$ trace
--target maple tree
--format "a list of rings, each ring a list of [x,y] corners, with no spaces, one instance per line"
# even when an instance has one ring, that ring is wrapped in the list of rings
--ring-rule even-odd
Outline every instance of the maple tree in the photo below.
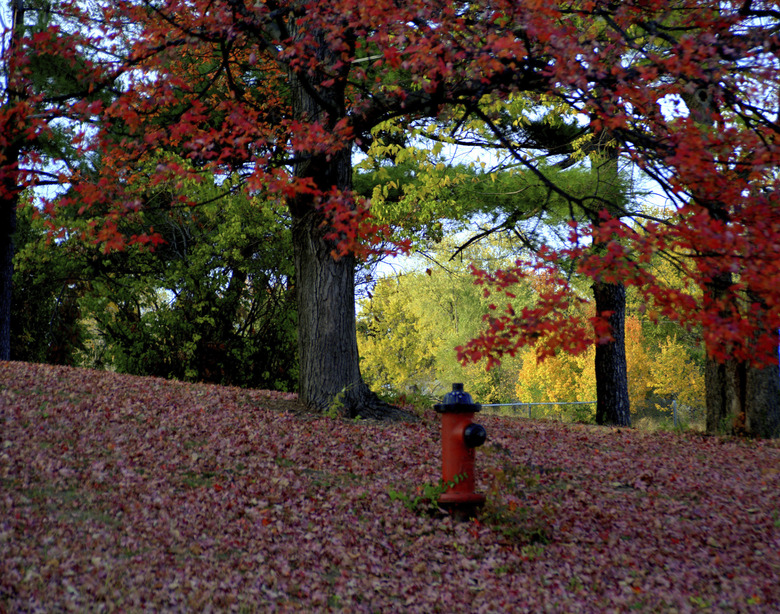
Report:
[[[84,182],[73,174],[71,201],[80,199],[87,208],[102,199],[115,207],[87,236],[110,249],[125,245],[116,221],[139,206],[133,168],[153,151],[174,150],[194,162],[195,171],[163,159],[158,169],[160,176],[242,172],[249,191],[284,199],[293,221],[298,297],[302,400],[321,408],[341,392],[349,412],[375,404],[359,373],[353,306],[355,250],[362,251],[360,237],[379,242],[385,236],[351,189],[353,147],[369,148],[378,129],[396,119],[410,126],[433,121],[456,130],[476,116],[503,146],[513,149],[511,126],[502,125],[497,103],[530,94],[559,102],[588,122],[593,134],[609,133],[619,152],[660,183],[677,209],[669,220],[648,220],[641,231],[606,212],[598,224],[576,225],[566,257],[580,259],[581,272],[604,283],[640,284],[664,315],[702,325],[712,359],[737,361],[749,381],[747,365],[762,360],[776,366],[776,331],[780,322],[773,279],[777,267],[775,166],[778,11],[771,2],[727,1],[717,7],[693,0],[539,2],[371,2],[182,2],[112,2],[96,7],[88,29],[91,49],[100,49],[103,68],[125,76],[116,82],[119,96],[92,117],[100,120],[98,135],[86,130],[79,144],[86,151],[99,149],[108,161],[98,181]],[[576,349],[583,338],[610,340],[609,326],[603,321],[573,322],[538,317],[522,324],[512,314],[494,319],[492,331],[468,348],[466,356],[488,355],[496,359],[517,347],[513,339],[540,333],[562,349]],[[722,288],[699,299],[663,288],[641,265],[658,249],[698,256],[688,274],[701,285],[717,279]],[[773,406],[740,407],[740,400],[754,394],[731,396],[752,434],[775,433],[779,414]],[[560,292],[550,296],[545,310],[559,304],[566,292],[563,278]],[[524,272],[521,267],[494,280],[503,285]],[[602,253],[587,253],[590,240],[607,246]],[[534,173],[535,161],[518,155],[518,161]],[[547,252],[538,266],[551,264],[559,255]],[[155,236],[140,235],[130,240],[152,242]]]
[[[77,24],[87,16],[78,5],[66,2],[58,3],[56,9],[49,1],[29,2],[14,0],[2,6],[0,57],[2,92],[0,99],[0,262],[0,359],[9,359],[10,353],[14,245],[13,237],[17,224],[17,208],[21,205],[25,190],[35,187],[60,185],[64,180],[63,167],[78,157],[71,141],[75,122],[90,121],[106,99],[105,86],[112,82],[104,73],[105,65],[94,62],[89,53],[91,47],[89,35]]]
[[[123,247],[123,239],[117,233],[117,217],[133,207],[133,167],[153,149],[176,149],[210,172],[244,171],[248,190],[284,198],[291,214],[295,252],[302,399],[313,407],[325,408],[339,393],[347,412],[364,414],[377,403],[361,380],[358,366],[353,300],[356,238],[377,229],[351,191],[353,145],[367,144],[373,128],[393,117],[436,116],[444,103],[481,98],[484,88],[485,69],[456,58],[457,68],[450,67],[441,54],[429,54],[442,22],[420,20],[419,6],[373,3],[369,9],[351,1],[325,4],[274,3],[255,5],[218,3],[190,6],[173,1],[160,4],[120,3],[105,8],[96,26],[115,57],[129,45],[129,88],[102,114],[101,134],[87,142],[109,159],[96,190],[73,178],[77,193],[68,199],[80,199],[87,208],[101,200],[114,202],[118,207],[91,235],[108,249]],[[535,72],[495,65],[493,79],[502,86],[527,87],[539,80]],[[492,50],[481,42],[452,39],[453,54],[488,58]],[[404,53],[414,64],[405,67],[396,53],[398,36],[408,41]],[[160,174],[189,173],[179,164],[162,162]],[[118,38],[128,21],[135,24],[131,40]],[[448,6],[443,16],[458,20],[458,11]],[[433,18],[438,7],[430,5],[425,10]]]
[[[602,220],[588,228],[573,224],[571,248],[545,254],[536,266],[547,267],[558,258],[581,259],[580,271],[609,283],[619,281],[643,288],[648,300],[666,317],[703,327],[711,367],[708,372],[708,431],[730,430],[730,422],[741,416],[749,434],[775,436],[780,428],[777,357],[777,301],[771,289],[778,261],[773,237],[776,227],[776,110],[778,13],[771,3],[744,2],[720,3],[717,9],[706,3],[622,3],[618,6],[591,1],[585,4],[607,30],[607,44],[598,44],[587,29],[577,31],[575,21],[557,20],[555,51],[554,75],[564,83],[576,73],[582,86],[556,92],[555,98],[588,118],[594,134],[606,129],[623,154],[657,182],[677,210],[672,219],[647,219],[640,229],[604,211]],[[560,345],[562,327],[570,326],[569,340],[589,333],[580,322],[564,322],[552,333],[547,320],[529,328],[511,313],[494,319],[489,332],[466,349],[465,356],[500,355],[517,351],[517,342],[541,333]],[[666,250],[678,257],[694,256],[690,267],[680,263],[689,277],[705,291],[697,296],[668,288],[643,267],[654,251]],[[501,289],[528,272],[527,263],[505,274],[483,278]],[[499,142],[513,146],[498,118],[485,117]],[[583,239],[606,245],[606,254],[588,253]],[[566,292],[550,297],[548,312],[554,312]],[[560,20],[566,11],[557,6],[545,12]],[[518,151],[517,159],[533,170],[533,164]]]

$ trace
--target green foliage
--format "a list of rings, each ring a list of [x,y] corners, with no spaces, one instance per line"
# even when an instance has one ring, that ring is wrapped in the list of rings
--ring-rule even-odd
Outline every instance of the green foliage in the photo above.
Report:
[[[435,242],[441,241],[445,234],[444,220],[451,227],[464,217],[464,201],[458,197],[456,185],[474,174],[464,167],[452,167],[436,161],[434,152],[403,149],[404,155],[399,154],[392,165],[378,163],[370,166],[366,163],[359,166],[353,177],[354,190],[360,195],[371,200],[371,213],[382,223],[392,227],[394,240],[410,239],[414,248],[425,249]],[[434,156],[433,161],[421,156]]]
[[[490,306],[497,297],[485,297],[461,259],[447,260],[454,244],[444,242],[431,256],[441,267],[426,259],[417,261],[418,270],[379,280],[371,298],[361,301],[358,322],[362,374],[372,386],[390,396],[433,398],[441,396],[455,380],[466,382],[469,391],[480,403],[594,401],[596,396],[593,347],[577,356],[561,353],[538,363],[535,346],[528,346],[489,371],[481,363],[459,364],[452,348],[479,333],[484,315],[492,313]],[[697,337],[683,332],[679,325],[667,322],[655,324],[635,301],[626,323],[626,346],[629,388],[632,411],[651,412],[655,403],[667,404],[676,397],[679,403],[695,408],[702,408],[703,375]],[[493,235],[491,239],[473,245],[463,254],[463,260],[473,260],[482,268],[500,268],[512,259],[505,256],[507,245],[498,240],[501,235]],[[524,305],[532,305],[545,286],[544,277],[530,277],[513,288],[514,298],[503,298],[520,314]],[[579,422],[592,422],[593,406],[534,406],[533,415],[559,419],[562,414]],[[592,315],[592,306],[572,306],[583,318]],[[658,328],[673,337],[660,338]]]
[[[415,488],[412,493],[392,489],[388,489],[388,494],[392,501],[401,501],[405,508],[413,513],[423,515],[437,515],[441,513],[441,509],[439,505],[439,499],[447,491],[466,479],[466,474],[459,474],[454,477],[452,481],[447,481],[441,480],[437,483],[425,483]]]
[[[133,248],[115,256],[113,264],[128,271],[122,278],[106,274],[93,284],[98,291],[91,295],[90,309],[102,334],[109,337],[115,350],[113,360],[119,371],[245,386],[264,387],[287,390],[295,386],[295,312],[293,300],[290,238],[273,214],[244,197],[233,195],[208,206],[166,214],[160,227],[167,244],[152,254]]]
[[[34,214],[34,207],[28,202],[17,214],[17,231],[14,237],[16,252],[14,263],[12,309],[11,350],[11,360],[60,364],[73,364],[77,353],[84,347],[86,331],[82,321],[79,301],[84,287],[66,247],[47,243],[45,230],[42,219]]]
[[[153,226],[165,241],[154,250],[137,245],[105,254],[99,245],[89,245],[74,238],[47,244],[42,236],[19,254],[20,269],[43,280],[54,271],[64,270],[60,277],[79,280],[77,303],[81,323],[90,333],[78,358],[71,356],[67,362],[112,369],[125,373],[291,391],[297,384],[296,314],[292,278],[292,247],[285,217],[276,209],[239,194],[231,194],[231,183],[205,182],[180,186],[190,200],[206,204],[183,206],[174,192],[164,185],[149,194],[146,212],[125,223],[128,236]],[[49,286],[40,289],[53,295]]]
[[[346,409],[347,407],[345,401],[347,394],[351,387],[345,387],[338,393],[334,397],[323,413],[325,417],[335,420],[346,416]],[[361,415],[357,415],[351,420],[358,421],[362,420]]]
[[[358,336],[361,358],[361,371],[368,384],[380,391],[408,396],[438,397],[456,381],[468,382],[469,391],[483,402],[496,401],[511,395],[516,365],[509,361],[500,368],[487,372],[482,364],[461,365],[453,348],[476,336],[482,325],[483,316],[490,312],[490,302],[475,285],[466,261],[474,261],[481,267],[497,267],[506,262],[501,244],[494,242],[483,247],[478,244],[470,248],[463,257],[446,261],[455,248],[452,242],[443,242],[433,254],[433,259],[442,264],[425,270],[414,270],[396,277],[380,279],[370,298],[361,301],[358,319]],[[526,303],[531,293],[530,288],[525,296],[517,295],[516,304]]]

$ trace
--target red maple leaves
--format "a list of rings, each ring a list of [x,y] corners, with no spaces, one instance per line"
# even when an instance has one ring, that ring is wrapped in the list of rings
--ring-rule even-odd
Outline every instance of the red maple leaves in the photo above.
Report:
[[[485,102],[529,95],[540,101],[556,101],[567,113],[584,119],[595,134],[608,130],[621,154],[656,181],[671,204],[670,213],[661,223],[600,225],[580,233],[594,240],[608,227],[605,252],[588,255],[577,242],[558,248],[560,258],[581,258],[580,273],[598,279],[616,278],[638,286],[666,314],[705,328],[711,354],[770,360],[771,337],[780,325],[780,291],[775,287],[780,251],[776,169],[780,162],[775,115],[779,48],[775,9],[769,3],[722,2],[717,8],[698,2],[553,2],[502,0],[467,4],[339,1],[324,3],[167,2],[150,10],[142,4],[119,3],[105,9],[96,21],[75,2],[62,10],[63,25],[35,33],[5,54],[12,86],[28,93],[3,105],[0,150],[7,151],[9,133],[28,142],[46,132],[53,117],[64,117],[96,127],[79,131],[78,146],[99,162],[88,178],[80,168],[67,177],[83,211],[92,209],[96,225],[86,236],[112,250],[136,241],[154,242],[154,234],[122,238],[116,221],[139,201],[139,191],[178,170],[191,177],[204,172],[245,178],[248,190],[290,200],[310,191],[309,206],[320,207],[337,255],[371,249],[390,232],[370,218],[370,204],[356,203],[343,185],[311,185],[299,173],[303,165],[317,158],[327,161],[366,138],[381,122],[439,118],[453,131],[466,124]],[[553,346],[577,348],[581,322],[564,335],[565,318],[549,318],[566,304],[562,294],[543,297],[538,312],[495,317],[480,354],[513,350],[515,334],[558,336]],[[71,63],[79,89],[67,101],[44,100],[28,87],[32,81],[23,48],[46,49]],[[650,257],[662,249],[674,256],[700,291],[690,293],[664,287],[647,269]],[[39,178],[43,159],[33,145],[24,154],[36,172],[14,179],[20,189]],[[302,88],[318,108],[295,115],[291,111],[295,88]],[[713,294],[712,282],[731,276],[724,290]],[[15,161],[7,161],[0,174],[15,173]],[[511,131],[500,127],[502,143],[511,142]],[[84,180],[100,188],[85,191]],[[106,92],[105,104],[92,94]]]
[[[302,414],[290,395],[175,382],[52,366],[2,362],[0,366],[0,419],[5,426],[0,441],[0,605],[12,611],[36,609],[234,609],[327,610],[337,606],[354,612],[401,609],[464,611],[544,610],[553,600],[567,611],[712,608],[733,611],[773,611],[780,602],[775,570],[780,563],[778,442],[727,439],[482,416],[490,438],[477,454],[477,488],[489,496],[478,522],[457,523],[403,507],[403,494],[411,499],[440,476],[439,420],[432,411],[416,423],[362,424]]]

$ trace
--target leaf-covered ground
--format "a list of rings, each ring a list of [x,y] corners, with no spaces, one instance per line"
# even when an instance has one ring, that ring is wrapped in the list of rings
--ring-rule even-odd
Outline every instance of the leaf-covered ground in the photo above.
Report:
[[[780,609],[780,444],[749,442],[482,416],[490,441],[478,451],[479,486],[489,497],[478,521],[457,522],[431,512],[422,497],[424,486],[438,481],[440,460],[437,416],[433,412],[416,423],[355,423],[306,415],[288,394],[199,385],[24,363],[0,363],[0,612],[112,611],[377,612],[768,612]]]

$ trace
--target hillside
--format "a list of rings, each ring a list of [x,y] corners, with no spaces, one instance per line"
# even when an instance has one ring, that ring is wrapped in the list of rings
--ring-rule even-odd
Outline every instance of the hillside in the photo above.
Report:
[[[289,394],[192,384],[25,363],[0,363],[0,612],[106,611],[443,612],[765,612],[780,609],[780,444],[483,416],[490,439],[477,453],[478,484],[489,500],[477,521],[457,522],[441,515],[428,499],[440,469],[438,418],[431,410],[419,422],[387,424],[343,421],[307,414]]]

